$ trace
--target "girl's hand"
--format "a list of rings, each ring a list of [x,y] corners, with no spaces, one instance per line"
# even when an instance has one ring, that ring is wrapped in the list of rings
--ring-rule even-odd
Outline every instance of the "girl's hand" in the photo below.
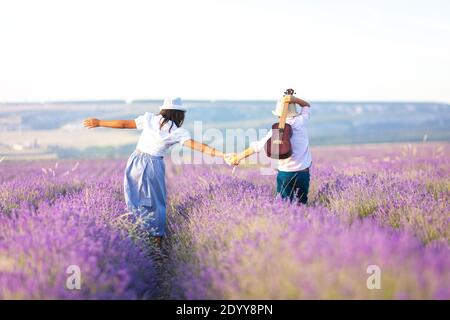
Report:
[[[100,120],[95,118],[88,118],[83,121],[83,126],[89,129],[93,128],[101,126],[100,125]]]

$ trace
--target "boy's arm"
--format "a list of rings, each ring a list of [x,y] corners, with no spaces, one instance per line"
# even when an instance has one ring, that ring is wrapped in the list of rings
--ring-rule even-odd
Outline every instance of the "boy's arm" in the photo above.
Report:
[[[255,153],[255,152],[254,148],[250,147],[249,147],[242,152],[236,155],[236,163],[234,164],[239,164],[239,162]]]
[[[302,107],[302,110],[300,116],[296,118],[296,124],[299,124],[304,125],[309,121],[310,117],[310,104],[306,101],[302,99],[298,98],[294,96],[285,96],[284,98],[286,102],[298,104]]]
[[[306,101],[297,97],[293,96],[286,96],[285,99],[288,99],[289,103],[294,103],[298,104],[302,107],[310,107],[310,104]]]
[[[244,160],[245,158],[249,157],[255,153],[259,152],[264,149],[264,147],[267,141],[271,138],[272,134],[272,130],[269,130],[265,137],[264,136],[261,140],[257,141],[251,143],[249,148],[245,149],[243,152],[236,154],[231,154],[229,157],[229,162],[234,165],[239,165],[240,161]]]
[[[85,119],[83,122],[83,126],[89,129],[97,127],[104,127],[122,129],[136,129],[136,125],[135,120],[101,120],[93,118],[88,118],[90,119]]]

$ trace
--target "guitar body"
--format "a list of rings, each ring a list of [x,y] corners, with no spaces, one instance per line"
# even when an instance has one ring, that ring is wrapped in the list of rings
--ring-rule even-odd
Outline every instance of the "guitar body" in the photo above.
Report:
[[[268,157],[275,159],[284,159],[289,158],[292,154],[291,138],[292,136],[292,128],[289,124],[285,124],[284,129],[279,129],[279,123],[275,123],[272,127],[272,136],[265,145],[265,150]]]
[[[272,136],[266,143],[264,147],[266,152],[267,156],[274,159],[285,159],[289,158],[292,154],[291,138],[293,133],[291,125],[287,124],[286,121],[288,113],[289,101],[291,99],[287,99],[284,97],[294,95],[295,93],[293,89],[287,89],[284,94],[283,103],[283,109],[279,118],[279,122],[272,125]]]

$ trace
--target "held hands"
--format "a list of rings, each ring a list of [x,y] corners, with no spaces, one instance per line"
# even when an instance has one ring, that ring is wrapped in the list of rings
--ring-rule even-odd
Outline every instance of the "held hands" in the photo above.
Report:
[[[97,127],[99,127],[99,124],[100,120],[95,118],[88,118],[83,121],[83,125],[84,127],[89,129]]]
[[[235,153],[229,153],[224,155],[224,159],[227,164],[231,166],[235,166],[239,165],[240,160],[237,154]]]

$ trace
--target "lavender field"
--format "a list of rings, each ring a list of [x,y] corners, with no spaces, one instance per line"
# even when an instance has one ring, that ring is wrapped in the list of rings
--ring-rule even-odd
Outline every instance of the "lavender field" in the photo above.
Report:
[[[228,166],[175,165],[167,161],[168,207],[169,235],[161,250],[154,248],[145,234],[127,213],[123,199],[122,182],[126,160],[112,160],[0,162],[0,299],[450,299],[450,173],[450,144],[428,144],[317,148],[313,150],[312,181],[308,206],[300,206],[287,203],[275,197],[274,176],[261,175],[258,167],[242,165],[233,172]],[[79,266],[81,274],[81,290],[69,290],[66,285],[67,268],[74,265]],[[381,289],[368,290],[368,266],[378,266],[381,276]]]

